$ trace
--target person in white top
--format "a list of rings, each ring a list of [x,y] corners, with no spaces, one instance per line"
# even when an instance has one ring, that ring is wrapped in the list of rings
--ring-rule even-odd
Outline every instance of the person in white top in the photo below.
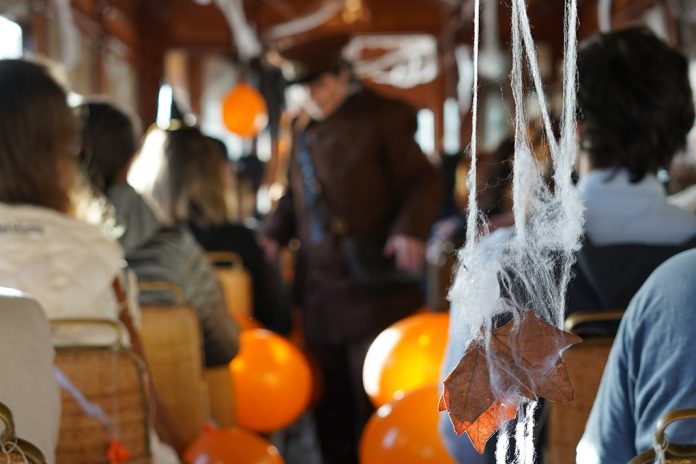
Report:
[[[65,91],[53,78],[45,66],[22,60],[0,60],[0,286],[21,290],[36,298],[44,309],[49,319],[96,318],[118,321],[122,305],[118,300],[113,286],[122,271],[123,251],[116,241],[108,237],[97,227],[76,218],[78,210],[76,200],[81,196],[74,153],[78,145],[76,121],[67,103]],[[87,340],[70,340],[82,342],[94,341],[82,331]]]
[[[131,342],[135,351],[142,355],[137,332],[137,306],[127,293],[126,279],[121,279],[124,253],[120,245],[97,227],[79,219],[80,207],[86,197],[76,161],[80,146],[76,119],[68,105],[65,91],[44,65],[23,60],[0,60],[0,287],[13,288],[27,293],[40,303],[49,319],[106,319],[123,323],[124,341]],[[78,330],[60,331],[53,343],[88,344],[114,342],[114,335],[86,326]],[[166,462],[177,462],[170,449],[153,440],[152,447],[156,462],[164,462],[163,453],[167,454]],[[163,409],[153,405],[153,409],[159,415]]]

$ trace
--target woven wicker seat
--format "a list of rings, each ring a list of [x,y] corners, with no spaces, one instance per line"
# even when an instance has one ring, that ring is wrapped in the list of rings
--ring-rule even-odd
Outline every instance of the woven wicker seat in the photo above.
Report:
[[[109,418],[116,438],[124,445],[130,455],[129,463],[145,464],[151,462],[149,435],[149,410],[146,386],[146,371],[143,361],[131,350],[116,345],[112,346],[61,346],[57,348],[56,365],[88,402],[100,407]],[[108,462],[107,451],[113,436],[108,426],[85,412],[82,406],[64,389],[61,393],[61,423],[59,440],[56,452],[56,462],[60,464],[100,463]]]
[[[682,409],[668,412],[662,416],[656,425],[655,439],[655,443],[661,443],[664,456],[664,460],[658,462],[666,464],[691,464],[696,463],[696,445],[677,445],[669,442],[666,438],[666,431],[669,425],[680,420],[691,420],[696,419],[696,409]],[[628,464],[652,464],[656,462],[656,455],[655,451],[651,449],[640,454],[631,460]]]
[[[232,378],[230,370],[226,365],[218,368],[213,368],[207,369],[205,375],[208,391],[208,397],[210,406],[211,414],[216,423],[221,427],[232,427],[236,425],[236,409],[234,399]]]
[[[567,365],[575,396],[574,400],[568,404],[549,403],[549,419],[547,449],[545,455],[545,462],[549,464],[576,464],[576,447],[582,436],[599,387],[604,370],[613,341],[612,337],[597,338],[587,339],[580,344],[570,348],[564,353],[563,357]],[[621,318],[623,311],[600,313],[579,313],[566,323],[566,329],[572,331],[576,325],[584,324],[590,321],[598,321],[617,320]]]
[[[251,275],[243,266],[241,258],[237,254],[230,252],[212,252],[207,254],[208,259],[216,268],[216,273],[224,294],[228,310],[242,328],[246,328],[248,323],[253,320],[253,300]],[[216,369],[209,369],[206,374],[212,416],[220,426],[229,427],[236,425],[236,412],[232,387],[232,379],[229,370],[225,367]]]
[[[0,447],[6,451],[0,451],[0,464],[13,464],[17,463],[40,464],[45,464],[45,458],[39,449],[31,443],[16,437],[13,418],[10,409],[4,404],[0,402]]]
[[[208,259],[216,268],[216,273],[224,294],[226,303],[231,315],[237,319],[242,318],[248,318],[252,316],[253,301],[252,292],[252,283],[250,274],[243,266],[241,258],[237,254],[230,252],[212,252],[207,254]]]
[[[177,428],[180,440],[188,444],[202,432],[204,423],[208,416],[207,395],[204,377],[201,332],[196,314],[183,301],[183,295],[179,286],[169,282],[142,282],[140,286],[141,291],[168,291],[174,295],[176,303],[172,306],[147,305],[142,307],[142,323],[141,336],[146,359],[158,398]]]

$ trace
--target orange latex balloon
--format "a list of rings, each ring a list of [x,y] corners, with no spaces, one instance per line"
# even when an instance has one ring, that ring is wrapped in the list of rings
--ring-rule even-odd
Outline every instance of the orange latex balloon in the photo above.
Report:
[[[361,438],[360,451],[360,464],[370,464],[398,463],[403,464],[456,464],[448,454],[438,432],[438,385],[431,385],[408,393],[401,399],[383,406],[375,412],[368,422]]]
[[[197,438],[186,450],[184,460],[186,464],[223,464],[227,463],[244,464],[283,464],[284,462],[277,449],[268,442],[252,433],[236,428],[231,429],[207,430]]]
[[[242,427],[261,432],[269,432],[285,427],[297,419],[308,406],[312,389],[312,378],[310,368],[306,359],[299,349],[282,337],[261,328],[241,332],[240,341],[240,351],[230,364],[233,381],[238,424]]]
[[[266,104],[260,93],[255,89],[246,83],[242,82],[236,86],[224,97],[222,105],[222,115],[223,121],[227,129],[236,134],[242,137],[255,137],[266,125],[268,121],[268,117]]]
[[[426,313],[414,315],[397,322],[382,332],[374,341],[370,347],[363,366],[363,384],[366,392],[375,406],[379,407],[388,402],[402,397],[405,393],[424,386],[437,383],[439,379],[440,367],[443,360],[448,333],[449,315],[445,313]]]

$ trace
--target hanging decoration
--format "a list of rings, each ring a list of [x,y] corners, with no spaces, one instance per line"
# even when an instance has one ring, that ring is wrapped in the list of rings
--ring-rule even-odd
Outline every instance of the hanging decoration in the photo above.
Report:
[[[353,65],[357,76],[363,79],[368,79],[376,83],[389,85],[399,88],[410,88],[433,81],[439,73],[438,62],[437,43],[434,37],[427,35],[362,35],[353,38],[344,50],[344,55]],[[374,58],[365,58],[365,50],[385,50],[382,54]]]
[[[262,47],[253,28],[247,20],[243,4],[241,0],[215,0],[216,5],[221,10],[227,21],[240,57],[244,61],[248,61],[259,56],[262,52]]]
[[[268,122],[268,115],[266,103],[261,94],[247,83],[242,81],[233,88],[224,98],[222,104],[222,115],[223,121],[227,129],[241,137],[246,137],[251,138],[256,136],[259,132],[265,128]]]
[[[259,132],[265,128],[268,123],[268,115],[267,106],[263,96],[246,82],[246,71],[244,71],[239,83],[227,93],[222,102],[222,116],[223,122],[227,129],[238,136],[248,138],[256,137]],[[262,46],[253,27],[247,22],[244,6],[241,0],[215,0],[216,4],[227,20],[233,39],[242,62],[242,68],[246,70],[250,61],[260,56],[263,50]]]
[[[272,27],[267,30],[265,37],[272,41],[276,41],[285,38],[305,33],[322,25],[345,10],[347,0],[327,0],[322,2],[319,8],[305,15]]]
[[[512,0],[512,67],[511,84],[515,105],[515,155],[513,167],[513,193],[515,228],[489,234],[479,232],[481,223],[476,194],[479,33],[480,0],[475,0],[473,64],[474,83],[472,113],[471,167],[469,173],[469,197],[466,245],[459,253],[459,265],[449,297],[451,301],[450,347],[446,364],[450,370],[439,407],[448,411],[456,432],[466,432],[480,452],[492,432],[502,426],[496,454],[497,461],[502,464],[513,454],[516,463],[531,464],[534,460],[533,430],[537,396],[564,402],[573,396],[561,355],[568,346],[578,342],[577,338],[559,329],[564,319],[565,293],[575,252],[579,249],[583,222],[583,207],[571,179],[576,153],[575,126],[577,0],[565,0],[564,90],[560,140],[553,132],[525,3],[525,0]],[[528,145],[524,84],[524,70],[528,70],[541,113],[541,117],[553,165],[552,183],[545,178]],[[467,378],[473,362],[477,367],[477,376]],[[505,423],[517,418],[514,433]],[[513,442],[515,450],[507,450]]]

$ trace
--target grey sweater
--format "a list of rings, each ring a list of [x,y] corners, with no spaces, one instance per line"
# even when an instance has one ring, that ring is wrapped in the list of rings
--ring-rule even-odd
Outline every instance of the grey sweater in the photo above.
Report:
[[[163,226],[153,211],[139,194],[129,185],[123,184],[111,188],[107,195],[115,208],[118,223],[125,226],[125,232],[119,239],[125,251],[126,260],[135,273],[139,281],[165,280],[177,283],[181,286],[187,302],[197,313],[202,330],[206,366],[211,367],[227,364],[238,352],[239,330],[236,324],[228,314],[223,295],[212,267],[205,257],[204,253],[186,226]],[[171,296],[162,294],[153,294],[149,292],[141,295],[141,304],[150,304],[156,302],[171,303]]]

